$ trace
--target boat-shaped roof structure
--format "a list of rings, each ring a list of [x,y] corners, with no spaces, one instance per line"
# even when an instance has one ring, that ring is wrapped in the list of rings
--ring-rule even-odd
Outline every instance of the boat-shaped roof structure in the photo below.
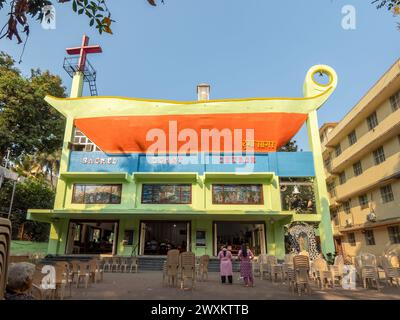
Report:
[[[220,151],[222,143],[226,143],[227,133],[242,130],[242,142],[240,147],[232,145],[231,150],[224,147],[224,151],[242,151],[247,147],[254,147],[254,151],[258,152],[275,151],[293,137],[305,122],[309,113],[315,111],[323,105],[337,86],[337,75],[333,69],[325,65],[315,65],[308,71],[304,83],[303,92],[304,96],[297,98],[253,98],[198,101],[178,101],[115,97],[95,97],[61,98],[48,96],[44,99],[67,118],[72,118],[75,126],[79,129],[104,152],[112,154],[131,153],[146,153],[154,144],[154,130],[161,130],[169,137],[173,134],[177,135],[177,143],[174,147],[173,152],[183,150],[192,152],[207,151]],[[192,143],[189,149],[181,148],[188,145],[188,139],[194,135],[203,136],[205,129],[221,135],[219,145],[214,147],[211,134],[209,137],[211,146],[210,150],[203,150],[199,143]],[[329,82],[325,84],[316,83],[314,76],[319,73],[323,73],[329,77]],[[164,149],[159,147],[156,151],[170,153],[172,143],[168,137]],[[246,137],[246,130],[253,130],[252,138]]]

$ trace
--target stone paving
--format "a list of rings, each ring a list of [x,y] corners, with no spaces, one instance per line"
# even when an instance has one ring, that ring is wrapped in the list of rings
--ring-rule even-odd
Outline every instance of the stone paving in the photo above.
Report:
[[[312,294],[299,296],[290,292],[287,284],[283,284],[279,282],[273,283],[268,280],[262,280],[256,277],[254,287],[244,287],[241,281],[238,280],[238,274],[234,274],[234,282],[232,285],[226,284],[221,284],[219,280],[219,274],[215,272],[209,273],[209,277],[208,281],[202,282],[196,282],[196,287],[192,290],[182,290],[178,288],[166,287],[162,285],[162,275],[161,271],[147,271],[143,272],[129,274],[119,273],[108,273],[104,274],[104,281],[96,284],[92,284],[87,289],[83,288],[73,288],[72,293],[72,297],[66,297],[66,299],[88,300],[99,300],[103,299],[122,300],[228,300],[276,300],[274,299],[329,300],[370,299],[400,300],[400,288],[394,287],[387,287],[382,282],[380,291],[358,287],[354,290],[345,290],[340,287],[330,288],[323,290],[319,289],[314,283],[312,286]]]

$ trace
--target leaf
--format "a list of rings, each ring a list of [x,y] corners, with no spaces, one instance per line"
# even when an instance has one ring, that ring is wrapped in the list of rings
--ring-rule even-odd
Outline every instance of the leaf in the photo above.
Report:
[[[74,13],[75,12],[77,12],[77,5],[76,0],[74,0],[72,5]]]
[[[84,12],[84,8],[82,8],[78,10],[78,14],[80,15]]]
[[[91,19],[89,24],[92,28],[93,25],[95,20],[93,19]]]

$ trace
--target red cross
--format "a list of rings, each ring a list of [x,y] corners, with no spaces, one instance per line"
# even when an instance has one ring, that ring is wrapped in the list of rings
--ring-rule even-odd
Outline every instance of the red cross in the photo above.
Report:
[[[92,45],[90,46],[88,45],[89,41],[89,37],[85,35],[84,34],[82,40],[82,44],[80,47],[68,48],[66,50],[69,55],[79,55],[78,70],[83,72],[85,68],[87,54],[97,53],[101,53],[102,52],[102,48],[98,45]]]

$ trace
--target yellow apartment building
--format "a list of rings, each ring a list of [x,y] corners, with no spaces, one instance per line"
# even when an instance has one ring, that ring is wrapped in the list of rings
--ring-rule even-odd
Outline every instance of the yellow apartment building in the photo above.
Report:
[[[400,58],[382,76],[351,110],[337,123],[325,123],[320,129],[320,134],[327,186],[329,194],[332,225],[336,250],[346,256],[354,257],[361,252],[369,252],[380,256],[387,245],[396,243],[400,243],[400,65]]]

